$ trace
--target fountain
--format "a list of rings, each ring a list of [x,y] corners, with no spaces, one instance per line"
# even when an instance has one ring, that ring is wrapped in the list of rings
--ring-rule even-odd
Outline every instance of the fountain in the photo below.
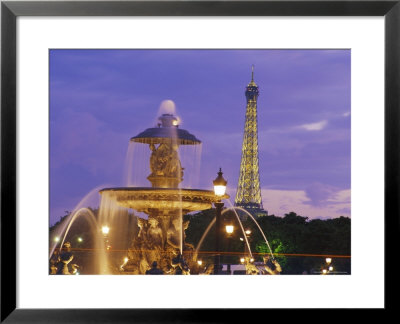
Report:
[[[193,246],[185,242],[185,230],[188,226],[189,222],[183,222],[183,215],[195,211],[199,211],[211,208],[213,203],[218,200],[213,191],[207,190],[180,188],[180,184],[183,180],[184,171],[179,156],[179,147],[183,145],[198,145],[202,142],[187,131],[179,128],[179,119],[171,113],[164,113],[159,118],[158,127],[150,128],[131,138],[131,142],[148,145],[151,154],[149,163],[151,172],[147,177],[152,187],[125,187],[105,188],[100,191],[103,206],[111,206],[116,203],[119,207],[129,208],[141,213],[145,213],[148,217],[138,219],[138,233],[134,238],[124,263],[120,268],[123,273],[130,274],[145,274],[155,260],[164,273],[173,273],[176,265],[171,261],[184,255],[189,268],[196,262]],[[109,214],[112,210],[102,210],[103,215]],[[223,199],[229,198],[226,194]]]
[[[83,207],[84,202],[92,195],[94,189],[83,199],[56,232],[57,237],[64,234],[60,246],[63,246],[70,229],[77,218],[84,216],[89,223],[93,234],[95,251],[94,258],[94,274],[142,274],[151,273],[178,274],[190,274],[190,269],[198,269],[197,258],[202,242],[215,222],[215,217],[209,224],[198,243],[196,248],[185,241],[185,231],[189,225],[189,221],[183,221],[183,215],[212,208],[212,204],[222,199],[228,199],[228,194],[218,198],[213,191],[181,187],[184,175],[184,169],[181,164],[182,152],[184,148],[201,146],[201,141],[187,131],[179,128],[179,118],[175,116],[175,111],[162,112],[158,120],[157,127],[149,128],[130,139],[127,157],[127,164],[125,174],[128,178],[125,187],[94,188],[101,196],[100,208],[96,217],[88,208]],[[233,211],[244,238],[248,253],[246,268],[248,274],[255,274],[254,261],[249,242],[237,211],[245,212],[257,226],[270,250],[271,260],[275,261],[267,239],[254,217],[245,210],[231,205],[231,207],[222,211],[222,215],[229,211]],[[148,155],[150,171],[146,178],[152,186],[133,186],[131,179],[132,165],[136,159],[141,159]],[[141,147],[139,156],[133,156],[132,152],[137,145]],[[53,241],[50,253],[51,258],[56,245]],[[136,219],[129,212],[129,208],[135,212]],[[142,177],[144,166],[139,164]],[[147,145],[149,152],[145,151]]]

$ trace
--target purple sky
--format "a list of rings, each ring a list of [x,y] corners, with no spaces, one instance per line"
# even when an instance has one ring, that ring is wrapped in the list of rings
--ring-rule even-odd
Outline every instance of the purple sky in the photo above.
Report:
[[[167,99],[173,100],[183,122],[180,127],[189,131],[203,142],[202,151],[199,188],[210,189],[219,167],[222,167],[233,203],[239,172],[246,103],[244,91],[251,78],[251,65],[255,64],[255,81],[260,89],[258,109],[260,177],[264,208],[278,216],[291,211],[313,218],[350,216],[350,69],[351,59],[350,50],[50,50],[50,224],[62,217],[65,210],[71,210],[95,187],[107,185],[123,186],[124,163],[130,138],[147,128],[154,126],[161,102]],[[99,197],[95,192],[85,204],[93,207]]]

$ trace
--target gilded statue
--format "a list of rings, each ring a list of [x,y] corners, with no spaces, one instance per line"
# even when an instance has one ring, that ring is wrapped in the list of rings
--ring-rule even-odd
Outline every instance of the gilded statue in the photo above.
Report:
[[[182,169],[177,150],[178,150],[178,145],[174,144],[161,143],[157,148],[153,143],[149,145],[151,151],[152,151],[150,159],[150,168],[151,172],[150,177],[159,176],[181,178],[183,177],[183,169]]]
[[[249,257],[246,257],[245,259],[244,266],[245,264],[246,274],[249,275],[255,275],[259,274],[260,270],[251,262]]]
[[[74,257],[71,251],[71,246],[70,242],[65,242],[59,257],[59,261],[57,265],[57,269],[56,274],[59,275],[70,275],[69,269],[68,268],[68,264],[72,261]]]
[[[279,273],[283,270],[282,269],[280,265],[277,261],[276,259],[271,259],[269,255],[265,255],[263,258],[264,263],[263,266],[263,271],[262,269],[263,274],[276,275],[281,274]]]

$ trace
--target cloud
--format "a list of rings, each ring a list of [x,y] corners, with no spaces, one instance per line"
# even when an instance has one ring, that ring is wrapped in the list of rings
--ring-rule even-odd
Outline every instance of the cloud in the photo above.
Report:
[[[351,112],[349,111],[346,112],[342,114],[344,115],[341,116],[346,117],[350,116]]]
[[[333,190],[330,188],[324,190],[320,195],[315,192],[311,193],[312,199],[309,196],[311,190],[288,190],[262,189],[263,206],[267,210],[269,214],[273,214],[277,216],[283,216],[288,213],[293,211],[302,216],[312,219],[318,218],[323,219],[333,218],[343,216],[351,217],[350,195],[351,193],[350,189],[342,190]]]
[[[305,192],[309,200],[307,203],[314,206],[321,206],[325,204],[329,199],[333,199],[337,198],[335,196],[338,191],[339,190],[335,187],[328,185],[320,183],[314,183],[305,188]]]
[[[327,120],[322,120],[322,121],[314,123],[306,124],[304,124],[297,127],[300,128],[304,129],[308,131],[318,131],[323,129],[327,126],[328,122]]]

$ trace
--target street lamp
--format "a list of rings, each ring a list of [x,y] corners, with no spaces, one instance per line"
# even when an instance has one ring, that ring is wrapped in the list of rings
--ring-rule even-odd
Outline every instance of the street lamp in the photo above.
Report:
[[[216,238],[215,236],[216,244],[216,249],[215,247],[216,253],[214,263],[214,274],[218,274],[220,265],[220,244],[219,239],[221,231],[221,219],[222,209],[225,204],[220,201],[225,194],[227,182],[223,177],[221,167],[216,178],[213,182],[214,190],[215,195],[218,197],[218,201],[214,203],[216,210]]]
[[[104,236],[108,235],[109,231],[110,230],[108,226],[104,225],[106,226],[102,226],[102,231],[103,235],[106,235]]]
[[[228,235],[229,236],[231,236],[234,230],[234,226],[229,224],[230,225],[227,225],[225,226],[226,232]]]
[[[230,251],[230,248],[232,236],[234,230],[234,226],[229,222],[225,225],[225,229],[228,237],[227,251]],[[228,274],[231,274],[231,265],[228,261],[227,263],[227,270]]]
[[[333,271],[333,266],[331,265],[332,261],[332,258],[328,257],[325,260],[327,265],[327,269],[323,269],[323,274],[330,274],[328,273]]]
[[[245,231],[245,235],[247,239],[247,241],[250,245],[249,241],[250,242],[251,235],[252,231],[250,229],[246,229]],[[246,247],[247,245],[244,239],[240,239],[245,242],[244,245],[244,252],[246,252]],[[249,252],[250,254],[250,251]]]
[[[225,195],[227,182],[223,177],[222,174],[223,174],[221,168],[220,169],[217,177],[213,182],[215,195],[221,198]]]
[[[102,226],[101,230],[103,235],[104,243],[105,247],[107,251],[110,249],[110,245],[108,243],[108,236],[110,229],[107,225],[103,225],[105,226]]]

